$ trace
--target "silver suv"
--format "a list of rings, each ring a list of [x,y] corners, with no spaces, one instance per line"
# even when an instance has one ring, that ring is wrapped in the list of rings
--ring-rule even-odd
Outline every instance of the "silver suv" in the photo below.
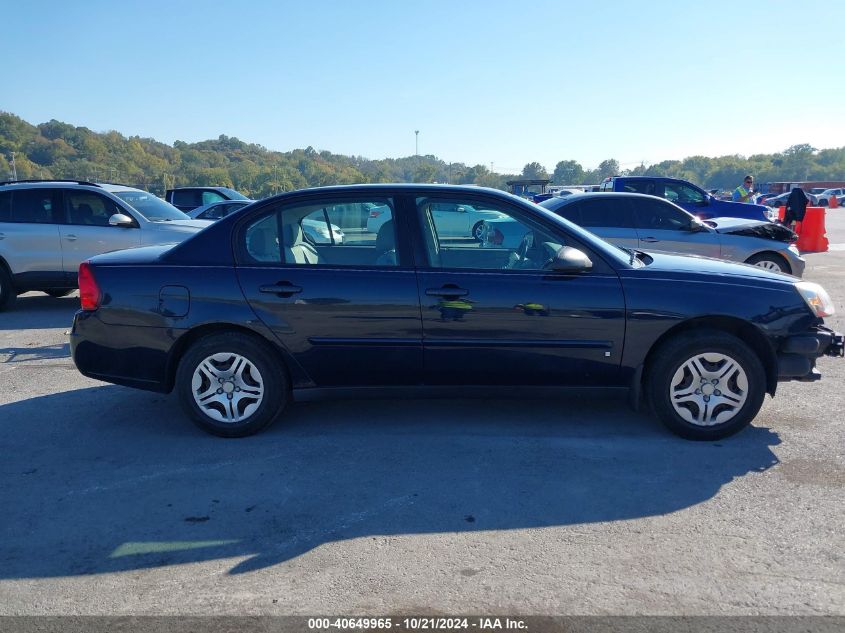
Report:
[[[21,181],[0,184],[0,310],[10,307],[18,294],[37,289],[55,297],[66,295],[76,289],[79,264],[92,256],[105,252],[139,246],[179,242],[209,225],[208,221],[192,219],[168,203],[148,192],[123,185],[90,183],[82,181]]]

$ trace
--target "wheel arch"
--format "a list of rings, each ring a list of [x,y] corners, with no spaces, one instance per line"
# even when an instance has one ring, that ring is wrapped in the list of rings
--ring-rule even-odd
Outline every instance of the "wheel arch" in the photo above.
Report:
[[[671,339],[680,334],[705,330],[715,330],[733,335],[740,339],[752,349],[761,361],[766,378],[766,392],[772,396],[776,394],[778,367],[776,351],[761,330],[747,321],[736,317],[720,315],[712,315],[693,318],[678,324],[663,333],[650,348],[642,364],[643,369],[637,386],[640,391],[644,388],[644,382],[647,378],[650,365],[662,346]]]
[[[292,385],[292,373],[288,358],[276,343],[252,329],[241,325],[230,323],[211,323],[195,327],[184,334],[175,342],[169,354],[165,379],[167,392],[171,392],[174,388],[176,374],[181,360],[189,348],[197,341],[209,335],[232,332],[246,335],[266,346],[277,359],[285,372],[289,385]]]

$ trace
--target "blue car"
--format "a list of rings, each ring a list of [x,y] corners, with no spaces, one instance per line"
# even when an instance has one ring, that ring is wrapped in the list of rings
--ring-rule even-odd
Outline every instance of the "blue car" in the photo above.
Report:
[[[428,185],[361,185],[302,190],[262,200],[224,218],[180,244],[131,249],[95,257],[79,266],[80,311],[76,313],[70,337],[74,363],[86,377],[158,392],[176,391],[187,416],[206,432],[229,437],[250,435],[279,418],[290,400],[369,393],[403,398],[457,393],[462,397],[541,387],[553,392],[562,388],[626,389],[635,408],[645,401],[668,428],[686,438],[710,440],[736,433],[750,423],[780,380],[817,381],[816,358],[843,354],[843,336],[825,327],[822,319],[834,313],[832,301],[821,286],[757,267],[709,259],[618,248],[530,201],[487,188]],[[301,221],[342,205],[353,216],[376,206],[389,216],[376,233],[363,232],[341,242],[315,243],[305,238]],[[497,215],[489,223],[518,231],[518,241],[486,228],[482,240],[452,238],[436,209],[451,204]]]
[[[617,176],[604,179],[600,186],[600,191],[608,191],[638,193],[662,197],[676,204],[702,220],[720,217],[740,218],[767,221],[775,221],[778,214],[766,205],[734,202],[721,200],[693,184],[684,180],[665,177],[637,177]]]

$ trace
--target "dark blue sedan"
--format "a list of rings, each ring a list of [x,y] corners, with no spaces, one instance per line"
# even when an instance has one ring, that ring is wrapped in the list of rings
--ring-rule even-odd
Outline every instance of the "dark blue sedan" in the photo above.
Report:
[[[370,393],[407,396],[540,387],[548,389],[597,387],[627,390],[635,407],[647,404],[672,431],[692,439],[716,439],[739,431],[755,417],[767,392],[774,396],[778,380],[817,380],[816,358],[843,354],[843,337],[822,325],[834,306],[821,286],[749,265],[614,247],[562,218],[507,193],[473,187],[409,185],[364,185],[305,190],[272,197],[223,219],[179,245],[139,248],[97,256],[79,268],[82,309],[76,314],[70,340],[74,361],[82,374],[105,381],[160,392],[176,390],[186,412],[202,429],[226,437],[254,434],[279,417],[288,401],[328,394]],[[435,210],[445,204],[496,212],[522,227],[519,243],[504,244],[495,231],[485,231],[483,238],[459,237],[439,226]],[[341,242],[315,243],[301,227],[305,218],[339,225],[346,238]],[[390,215],[373,233],[360,221],[372,207]]]

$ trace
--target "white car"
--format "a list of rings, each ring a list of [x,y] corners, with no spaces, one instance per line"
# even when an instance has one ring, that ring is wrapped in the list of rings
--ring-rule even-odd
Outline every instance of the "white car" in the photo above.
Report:
[[[818,206],[829,206],[831,196],[835,196],[838,202],[842,202],[842,199],[845,194],[845,188],[831,188],[824,191],[816,196]]]
[[[482,241],[482,227],[485,221],[503,219],[509,217],[497,211],[486,209],[479,209],[469,205],[441,202],[432,200],[427,202],[433,222],[439,237],[459,238],[472,238],[478,241]],[[372,209],[367,226],[369,231],[376,232],[380,224],[376,225],[378,217],[374,218]]]

